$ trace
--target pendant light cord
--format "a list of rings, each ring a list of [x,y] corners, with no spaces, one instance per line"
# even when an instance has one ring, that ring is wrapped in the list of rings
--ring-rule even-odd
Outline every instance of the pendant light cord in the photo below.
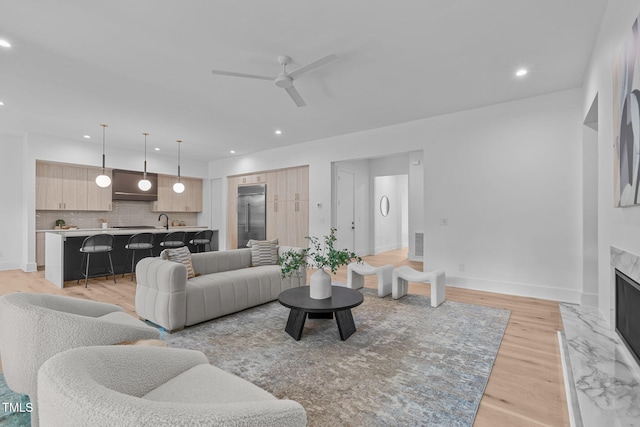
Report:
[[[101,125],[103,129],[103,139],[103,144],[102,163],[102,173],[104,176],[105,170],[105,128],[108,126],[105,124],[101,124]]]
[[[146,133],[143,133],[145,142],[144,155],[144,178],[146,181],[147,173],[147,161],[146,157],[147,145],[147,137],[148,133],[144,132]]]
[[[180,157],[181,149],[181,144],[182,140],[177,140],[178,144],[178,182],[180,182],[180,173],[181,155]]]

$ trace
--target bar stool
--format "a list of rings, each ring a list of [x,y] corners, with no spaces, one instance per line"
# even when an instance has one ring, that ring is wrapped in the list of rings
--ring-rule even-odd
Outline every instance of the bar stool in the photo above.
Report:
[[[175,248],[185,246],[186,232],[182,231],[172,232],[167,234],[159,245],[165,248]]]
[[[189,244],[196,246],[197,251],[199,254],[200,246],[205,246],[205,252],[206,250],[206,245],[210,246],[209,247],[209,251],[211,251],[211,243],[213,236],[214,232],[211,230],[204,230],[195,234],[192,240],[189,241]]]
[[[89,277],[96,277],[113,275],[114,283],[116,283],[116,280],[110,251],[111,252],[114,246],[115,238],[112,234],[98,234],[85,238],[79,251],[83,253],[83,257],[80,268],[81,271],[86,260],[86,270],[82,275],[85,279],[85,289],[87,286]],[[106,274],[101,274],[90,276],[89,275],[90,254],[99,254],[100,253],[108,255],[110,270],[107,270]],[[76,282],[79,283],[79,278]]]
[[[136,250],[148,250],[151,257],[153,257],[153,249],[155,242],[155,235],[152,233],[140,233],[130,236],[127,244],[125,245],[125,249],[127,249],[127,253],[125,258],[125,262],[131,251],[131,280],[133,280],[135,269],[134,270],[135,262],[135,256]],[[122,277],[126,276],[125,275],[125,271],[123,271]]]

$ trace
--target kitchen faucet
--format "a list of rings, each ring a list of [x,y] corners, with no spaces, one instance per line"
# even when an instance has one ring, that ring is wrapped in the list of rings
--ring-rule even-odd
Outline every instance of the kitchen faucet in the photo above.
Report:
[[[161,213],[158,218],[158,221],[160,221],[162,216],[164,216],[166,218],[166,222],[165,229],[168,230],[169,228],[169,224],[168,217],[166,213]]]

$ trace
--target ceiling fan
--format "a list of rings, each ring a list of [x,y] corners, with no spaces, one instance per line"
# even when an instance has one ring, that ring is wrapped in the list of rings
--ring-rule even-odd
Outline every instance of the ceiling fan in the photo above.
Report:
[[[282,71],[275,77],[250,74],[219,70],[212,70],[212,74],[268,80],[274,81],[275,85],[286,90],[286,91],[299,108],[307,105],[293,85],[293,81],[305,74],[313,71],[323,66],[338,60],[338,57],[334,54],[330,54],[298,68],[288,73],[285,67],[293,60],[288,56],[282,55],[277,57],[278,62],[282,65]]]

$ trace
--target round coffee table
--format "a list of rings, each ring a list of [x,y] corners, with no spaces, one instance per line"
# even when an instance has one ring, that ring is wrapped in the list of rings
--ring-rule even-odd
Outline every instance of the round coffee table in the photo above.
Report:
[[[279,296],[279,301],[282,305],[291,309],[285,331],[296,340],[300,340],[307,316],[311,318],[322,319],[332,319],[335,312],[336,321],[341,339],[346,341],[356,330],[351,309],[363,303],[363,294],[356,290],[332,285],[332,297],[320,300],[309,298],[309,286],[303,286],[283,291]]]

